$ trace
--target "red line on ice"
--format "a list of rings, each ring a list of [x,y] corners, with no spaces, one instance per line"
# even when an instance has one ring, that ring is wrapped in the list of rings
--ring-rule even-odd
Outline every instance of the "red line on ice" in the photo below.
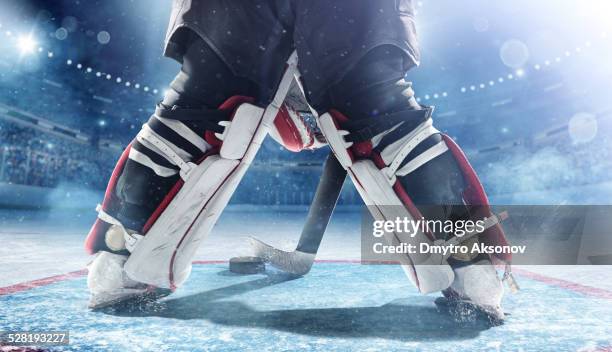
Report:
[[[592,352],[612,352],[612,346],[607,346],[605,347],[598,347]]]
[[[553,286],[579,293],[595,298],[612,299],[612,291],[608,290],[584,285],[568,281],[547,276],[518,268],[513,268],[513,272],[521,276]],[[31,289],[48,285],[58,282],[85,276],[87,272],[86,268],[64,274],[25,282],[5,287],[0,287],[0,296],[13,294]],[[359,259],[350,260],[338,259],[332,259],[328,260],[316,260],[316,263],[355,264],[362,263]],[[196,265],[224,264],[228,262],[227,260],[199,260],[192,263]]]
[[[559,287],[564,289],[580,293],[591,297],[607,299],[612,299],[612,291],[608,290],[580,284],[568,281],[547,276],[518,268],[513,268],[512,271],[521,276],[547,284],[547,285]]]
[[[5,287],[0,287],[0,296],[7,295],[28,290],[34,288],[44,286],[61,281],[79,277],[86,275],[87,271],[85,268],[81,270],[75,271],[64,274],[49,277],[25,282]]]

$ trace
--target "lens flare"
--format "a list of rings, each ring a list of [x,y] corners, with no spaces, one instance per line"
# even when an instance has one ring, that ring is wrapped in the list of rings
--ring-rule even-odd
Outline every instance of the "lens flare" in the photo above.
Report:
[[[34,52],[37,45],[37,43],[35,39],[30,35],[24,35],[20,37],[19,36],[17,43],[17,45],[20,50],[22,54],[30,54]]]

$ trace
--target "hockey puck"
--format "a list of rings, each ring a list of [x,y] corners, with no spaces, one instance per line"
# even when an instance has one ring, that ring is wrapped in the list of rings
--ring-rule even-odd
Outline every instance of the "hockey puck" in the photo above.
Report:
[[[252,274],[263,273],[265,270],[265,263],[263,259],[258,257],[235,257],[230,259],[229,266],[229,270],[234,273],[241,274]]]

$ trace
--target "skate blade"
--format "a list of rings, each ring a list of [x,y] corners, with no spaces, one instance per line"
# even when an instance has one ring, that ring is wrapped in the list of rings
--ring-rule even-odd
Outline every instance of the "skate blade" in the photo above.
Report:
[[[438,308],[447,312],[458,322],[465,322],[474,321],[480,319],[487,319],[492,326],[498,326],[503,324],[505,319],[505,315],[501,308],[490,307],[477,305],[470,301],[459,299],[451,299],[444,297],[437,297],[434,302]]]
[[[148,292],[146,289],[122,289],[117,292],[109,293],[105,293],[91,294],[89,301],[88,308],[92,310],[100,309],[124,303],[124,302],[146,296]]]

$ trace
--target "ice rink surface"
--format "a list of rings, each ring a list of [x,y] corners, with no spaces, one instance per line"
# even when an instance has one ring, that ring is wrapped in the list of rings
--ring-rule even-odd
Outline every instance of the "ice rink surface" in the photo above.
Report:
[[[252,235],[287,249],[294,247],[307,211],[301,207],[293,211],[242,207],[234,207],[225,213],[209,238],[198,252],[192,275],[186,285],[170,296],[158,301],[93,312],[86,308],[88,296],[83,268],[91,258],[83,251],[83,240],[93,217],[93,212],[54,212],[0,211],[0,300],[0,330],[70,330],[70,345],[50,350],[139,351],[244,351],[320,350],[325,351],[367,350],[448,351],[610,351],[612,347],[612,270],[605,266],[536,266],[516,268],[517,278],[522,289],[518,294],[506,294],[503,307],[509,315],[504,325],[492,327],[482,319],[456,319],[437,309],[433,302],[437,295],[419,296],[399,267],[389,265],[379,266],[354,264],[360,255],[360,214],[358,210],[337,211],[322,244],[318,262],[306,277],[292,278],[275,271],[253,276],[241,276],[230,273],[224,261],[233,256],[250,253],[243,237]]]

